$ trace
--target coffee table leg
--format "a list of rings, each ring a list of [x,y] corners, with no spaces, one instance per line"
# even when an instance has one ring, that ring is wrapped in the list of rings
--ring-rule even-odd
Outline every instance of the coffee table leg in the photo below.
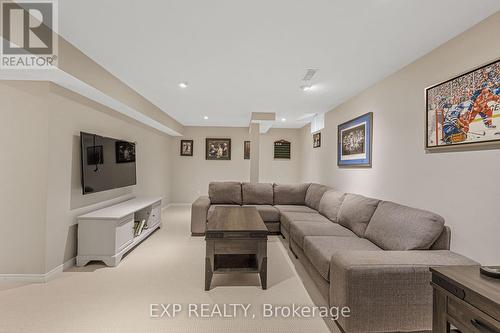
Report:
[[[267,289],[267,257],[263,257],[262,260],[259,273],[261,282],[262,289],[265,290]]]
[[[215,241],[211,239],[206,239],[206,249],[205,270],[205,291],[209,291],[210,289],[214,270],[215,248]]]
[[[210,258],[206,258],[206,260],[205,265],[206,263],[205,272],[205,291],[209,291],[210,290],[211,282],[213,274],[212,267],[211,263]]]

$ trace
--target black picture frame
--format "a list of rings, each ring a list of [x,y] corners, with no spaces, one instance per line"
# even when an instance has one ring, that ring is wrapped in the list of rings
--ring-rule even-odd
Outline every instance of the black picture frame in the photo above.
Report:
[[[284,140],[279,140],[274,142],[274,159],[291,159],[291,142]]]
[[[231,138],[206,138],[206,160],[231,160]]]
[[[486,64],[478,66],[468,71],[453,77],[447,80],[431,86],[425,89],[425,129],[424,146],[426,150],[431,151],[458,149],[467,150],[482,146],[499,146],[500,139],[500,58]]]
[[[251,155],[251,142],[249,141],[244,141],[244,158],[245,160],[249,160]]]
[[[318,132],[313,134],[313,148],[317,148],[321,147],[321,132]]]
[[[194,148],[194,140],[181,140],[180,143],[180,156],[193,156]]]
[[[132,163],[136,161],[135,144],[135,143],[124,141],[118,141],[115,143],[116,159],[116,163]]]

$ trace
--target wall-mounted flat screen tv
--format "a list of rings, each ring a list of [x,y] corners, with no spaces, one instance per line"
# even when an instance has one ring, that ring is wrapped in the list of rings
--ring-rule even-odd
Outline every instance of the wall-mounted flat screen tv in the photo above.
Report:
[[[83,194],[88,194],[134,185],[136,184],[136,147],[135,143],[101,136],[94,134],[80,132],[81,144],[81,159],[82,181]]]

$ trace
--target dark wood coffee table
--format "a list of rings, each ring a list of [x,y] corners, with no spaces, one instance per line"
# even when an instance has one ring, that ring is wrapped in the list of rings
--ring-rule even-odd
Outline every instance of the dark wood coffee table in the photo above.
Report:
[[[451,325],[455,326],[460,332],[478,332],[491,333],[500,332],[500,280],[481,275],[480,270],[478,266],[446,266],[444,267],[431,267],[433,292],[433,327],[432,332],[443,333],[451,331]]]
[[[259,273],[262,289],[267,289],[267,240],[268,230],[256,208],[252,207],[216,207],[214,212],[208,221],[206,235],[206,258],[205,281],[205,290],[210,290],[211,282],[213,274],[224,274],[237,272],[252,273]]]

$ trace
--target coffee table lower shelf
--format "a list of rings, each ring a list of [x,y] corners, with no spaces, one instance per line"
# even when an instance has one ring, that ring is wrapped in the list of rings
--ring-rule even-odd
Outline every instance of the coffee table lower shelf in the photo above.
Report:
[[[205,240],[206,244],[205,277],[205,291],[210,290],[213,274],[248,273],[258,273],[260,278],[262,289],[267,289],[267,247],[268,229],[264,223],[259,213],[255,207],[221,207],[215,207],[214,212],[208,221]]]
[[[213,240],[207,239],[207,250],[205,264],[205,289],[206,291],[210,290],[212,278],[214,274],[252,273],[258,273],[260,278],[262,289],[267,289],[267,237],[262,239],[253,241],[257,246],[251,246],[257,250],[252,253],[241,253],[241,246],[236,252],[240,253],[226,253],[231,252],[226,246],[224,253],[216,253],[219,244],[224,243],[224,240]],[[247,243],[243,241],[240,245]]]

